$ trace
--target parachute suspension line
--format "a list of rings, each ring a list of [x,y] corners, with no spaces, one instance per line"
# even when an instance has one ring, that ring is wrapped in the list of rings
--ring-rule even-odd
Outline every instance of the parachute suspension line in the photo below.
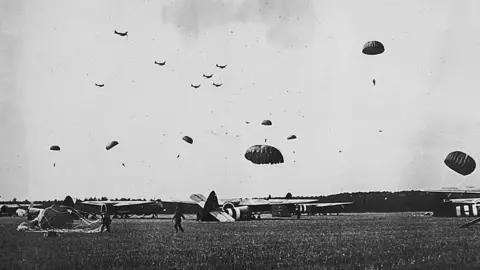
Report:
[[[463,176],[463,180],[462,181],[457,187],[458,188],[466,181],[467,177],[468,176]]]
[[[440,188],[444,187],[443,186],[444,178],[445,178],[446,170],[443,170],[442,175],[441,173],[441,177]]]
[[[463,160],[462,165],[465,166],[467,162],[469,155],[467,154],[465,154],[465,158]],[[464,174],[463,179],[457,187],[458,188],[466,181],[467,177],[467,175],[465,175]]]

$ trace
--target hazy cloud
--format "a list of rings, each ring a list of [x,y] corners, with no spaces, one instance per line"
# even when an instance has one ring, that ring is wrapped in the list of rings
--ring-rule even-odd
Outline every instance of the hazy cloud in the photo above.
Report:
[[[182,0],[163,7],[162,16],[164,22],[173,24],[177,28],[184,34],[191,37],[198,38],[199,34],[209,30],[209,29],[231,23],[257,23],[265,25],[267,29],[266,37],[268,42],[276,44],[284,47],[302,47],[313,41],[313,33],[316,20],[311,0],[301,0],[291,1],[285,0],[279,1],[257,0],[243,0],[239,1],[225,0],[221,1],[215,0]]]

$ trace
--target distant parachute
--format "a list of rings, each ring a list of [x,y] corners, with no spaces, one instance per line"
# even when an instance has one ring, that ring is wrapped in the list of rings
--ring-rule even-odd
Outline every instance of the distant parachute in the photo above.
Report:
[[[190,144],[193,144],[193,139],[192,138],[188,136],[184,136],[182,139],[186,142]]]
[[[296,139],[297,138],[296,135],[291,135],[286,138],[289,140]]]
[[[61,150],[59,146],[57,145],[52,145],[50,148],[50,150],[55,151],[60,151]]]
[[[255,145],[248,148],[244,156],[248,160],[255,164],[276,164],[283,163],[284,159],[282,153],[276,148],[272,146],[266,145]]]
[[[269,120],[263,120],[261,124],[264,125],[268,126],[272,125],[272,122]]]
[[[114,141],[110,142],[110,143],[106,145],[106,150],[110,150],[111,149],[120,143],[117,142],[119,141]]]
[[[471,174],[475,169],[476,167],[476,163],[474,159],[470,156],[460,151],[454,151],[447,155],[447,156],[444,161],[444,162],[449,168],[458,173],[464,176]]]
[[[385,50],[384,46],[381,42],[377,41],[369,41],[365,43],[363,47],[362,52],[367,55],[375,55],[383,53]]]

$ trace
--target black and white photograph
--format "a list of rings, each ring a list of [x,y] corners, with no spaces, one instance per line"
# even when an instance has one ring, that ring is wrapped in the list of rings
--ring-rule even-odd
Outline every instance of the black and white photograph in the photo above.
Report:
[[[344,1],[306,0],[0,0],[0,269],[479,269],[480,265],[480,181],[475,165],[480,156],[480,1],[427,0],[421,1],[348,0]]]

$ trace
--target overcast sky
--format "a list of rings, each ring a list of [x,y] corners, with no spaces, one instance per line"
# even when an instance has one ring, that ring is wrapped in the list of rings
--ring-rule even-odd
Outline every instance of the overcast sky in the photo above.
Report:
[[[93,1],[0,1],[0,199],[45,199],[62,198],[68,194],[81,198],[92,196],[186,199],[193,193],[216,190],[219,197],[283,196],[288,192],[298,195],[321,195],[341,192],[420,189],[459,184],[465,179],[445,167],[443,160],[450,151],[462,150],[476,158],[480,156],[480,48],[480,1],[341,1],[273,0]],[[244,158],[244,151],[251,145],[266,143],[283,152],[285,163],[276,165],[255,165]],[[381,40],[386,49],[382,55],[370,56],[362,54],[362,45],[369,40]],[[474,186],[479,179],[475,171],[464,183]],[[120,144],[108,152],[104,146],[115,139]],[[191,145],[180,139],[186,134],[194,139]],[[128,37],[115,36],[114,31],[128,31]],[[61,152],[49,151],[50,145],[60,145]],[[265,118],[274,124],[268,127],[260,124]],[[202,74],[214,74],[211,79],[202,78]],[[154,61],[166,62],[165,66],[154,65]],[[224,69],[215,68],[215,64],[228,66]],[[286,140],[294,133],[299,139]],[[202,84],[197,90],[189,84]],[[224,84],[216,89],[212,82]]]

